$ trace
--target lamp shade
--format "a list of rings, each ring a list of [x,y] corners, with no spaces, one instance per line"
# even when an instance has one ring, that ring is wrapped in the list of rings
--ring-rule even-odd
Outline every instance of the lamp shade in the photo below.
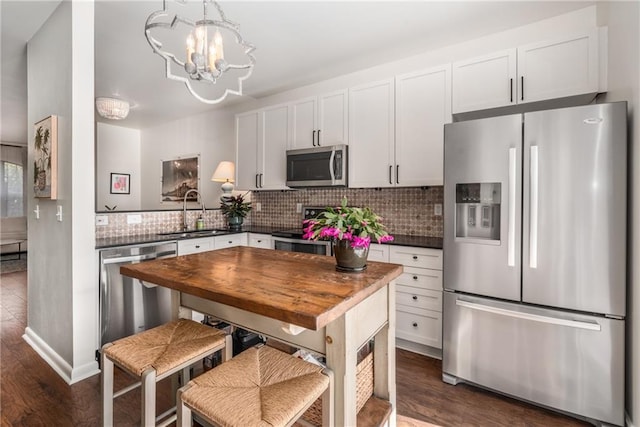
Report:
[[[231,183],[235,182],[235,166],[233,162],[229,161],[221,161],[217,167],[210,181],[219,182],[231,182]]]
[[[120,120],[126,118],[129,112],[129,103],[126,101],[120,99],[104,97],[97,97],[96,100],[96,107],[99,115],[105,118],[115,120]]]

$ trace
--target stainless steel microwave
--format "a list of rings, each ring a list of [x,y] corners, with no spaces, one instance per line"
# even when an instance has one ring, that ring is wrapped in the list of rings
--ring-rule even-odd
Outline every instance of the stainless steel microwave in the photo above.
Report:
[[[286,173],[286,185],[293,188],[314,187],[347,186],[348,182],[347,159],[348,145],[335,145],[333,146],[319,147],[304,149],[287,150],[286,153],[287,168]]]

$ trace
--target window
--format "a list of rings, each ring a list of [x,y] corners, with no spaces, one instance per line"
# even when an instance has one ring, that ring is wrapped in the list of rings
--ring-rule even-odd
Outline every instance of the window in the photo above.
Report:
[[[0,161],[0,179],[1,183],[0,190],[0,217],[20,217],[24,216],[23,202],[24,196],[23,185],[24,181],[23,172],[23,167],[17,164],[5,161]]]
[[[0,218],[20,217],[24,217],[26,209],[25,201],[25,196],[27,153],[26,147],[13,146],[2,144],[0,147]]]

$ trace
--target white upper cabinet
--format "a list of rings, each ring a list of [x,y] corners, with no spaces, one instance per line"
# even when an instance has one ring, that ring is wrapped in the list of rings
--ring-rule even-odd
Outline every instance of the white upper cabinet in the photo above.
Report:
[[[584,94],[597,93],[599,80],[598,31],[594,30],[589,32],[548,41],[530,44],[467,60],[455,62],[453,66],[453,113],[459,113]]]
[[[444,124],[452,122],[451,107],[451,64],[398,76],[395,81],[396,114],[395,125],[395,186],[418,186],[443,185],[443,158]]]
[[[236,182],[235,187],[241,190],[249,190],[256,189],[258,184],[258,149],[261,144],[260,129],[260,116],[259,112],[242,113],[236,116]]]
[[[260,167],[258,171],[257,184],[257,189],[287,189],[286,184],[286,150],[288,146],[289,136],[289,114],[287,104],[266,109],[262,111],[263,143],[258,155],[262,154],[259,158],[259,163]]]
[[[326,146],[347,143],[348,135],[347,105],[348,94],[345,89],[319,96],[303,99],[295,102],[290,105],[291,110],[292,134],[291,148],[310,148],[316,146]]]
[[[596,29],[591,32],[548,42],[542,42],[519,47],[517,52],[518,86],[518,102],[531,102],[582,94],[598,92],[599,77],[598,72],[599,63],[598,52],[598,34]]]
[[[457,62],[453,64],[453,113],[478,110],[504,106],[516,103],[516,49],[514,48],[467,60]]]
[[[272,107],[254,112],[236,115],[236,134],[237,138],[236,145],[237,149],[236,160],[236,188],[243,190],[276,189],[286,189],[286,161],[285,152],[287,148],[289,139],[289,114],[287,105]]]
[[[394,159],[394,78],[354,87],[349,90],[349,187],[389,187],[394,185],[393,173],[395,168]]]

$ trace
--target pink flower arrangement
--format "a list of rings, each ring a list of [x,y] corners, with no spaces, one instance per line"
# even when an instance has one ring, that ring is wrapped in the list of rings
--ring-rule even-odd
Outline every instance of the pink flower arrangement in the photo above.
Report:
[[[304,223],[304,231],[303,238],[310,240],[346,240],[350,241],[353,248],[368,248],[372,239],[380,243],[388,242],[394,240],[393,236],[389,235],[384,226],[381,222],[382,218],[373,213],[370,208],[347,207],[347,198],[343,198],[340,206],[335,208],[327,207],[324,211],[320,213],[316,219],[306,220]]]

